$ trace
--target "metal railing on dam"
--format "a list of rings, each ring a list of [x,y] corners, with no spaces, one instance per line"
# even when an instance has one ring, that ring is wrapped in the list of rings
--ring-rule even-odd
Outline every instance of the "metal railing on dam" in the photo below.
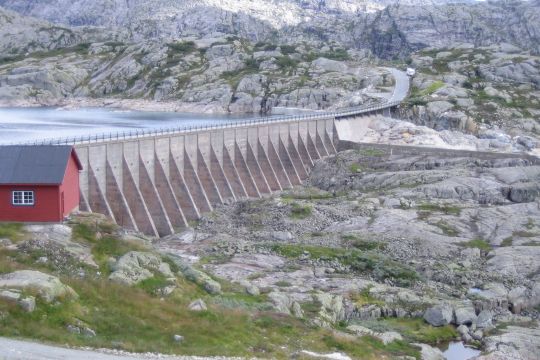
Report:
[[[126,132],[113,132],[91,135],[87,135],[72,137],[63,137],[35,140],[33,141],[13,143],[19,145],[65,145],[70,144],[74,145],[79,144],[112,141],[118,141],[136,138],[169,135],[173,134],[226,128],[230,128],[272,123],[298,121],[304,121],[331,118],[337,119],[361,115],[379,111],[395,107],[400,105],[401,101],[394,101],[375,104],[371,104],[367,106],[361,106],[345,108],[331,112],[326,111],[299,115],[293,115],[269,117],[255,118],[222,124],[218,124],[183,127],[173,127],[153,129],[149,130],[139,129]]]
[[[253,119],[226,124],[184,128],[174,128],[106,134],[95,136],[44,140],[31,144],[73,144],[83,166],[79,176],[80,190],[80,209],[105,214],[123,227],[157,237],[169,235],[188,225],[189,221],[199,219],[202,214],[213,210],[216,205],[247,198],[257,198],[301,184],[302,180],[306,179],[316,160],[336,153],[336,125],[340,119],[377,113],[398,105],[399,102],[388,103],[311,114]]]

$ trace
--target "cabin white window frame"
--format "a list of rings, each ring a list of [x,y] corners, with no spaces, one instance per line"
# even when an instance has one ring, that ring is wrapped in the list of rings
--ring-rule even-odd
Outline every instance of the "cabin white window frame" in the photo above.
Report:
[[[17,206],[34,206],[35,204],[35,192],[32,190],[13,190],[12,193],[12,205]]]

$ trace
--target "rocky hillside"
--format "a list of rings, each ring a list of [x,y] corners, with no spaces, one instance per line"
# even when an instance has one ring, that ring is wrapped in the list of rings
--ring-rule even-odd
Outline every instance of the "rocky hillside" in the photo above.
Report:
[[[124,37],[121,32],[114,32],[103,29],[90,27],[72,28],[55,25],[45,21],[30,17],[22,16],[18,13],[0,8],[0,62],[11,57],[19,59],[26,54],[41,51],[49,51],[68,47],[72,47],[82,43],[96,41],[117,40]]]
[[[418,74],[414,79],[410,97],[401,115],[416,123],[437,129],[462,130],[492,141],[492,145],[501,149],[507,149],[513,141],[519,141],[528,151],[537,148],[540,140],[540,93],[538,89],[540,82],[540,58],[509,44],[489,47],[475,47],[469,43],[451,48],[424,50],[412,56],[411,65],[417,68]]]
[[[0,224],[0,335],[30,338],[71,345],[112,348],[125,351],[309,359],[336,352],[340,359],[400,358],[441,359],[449,341],[460,340],[475,348],[481,359],[505,358],[535,359],[539,345],[540,265],[540,162],[535,158],[516,155],[364,144],[317,162],[307,184],[271,197],[220,206],[183,232],[153,242],[141,235],[122,230],[100,215],[78,214],[63,225]]]
[[[300,39],[319,45],[330,39],[349,47],[366,48],[382,58],[405,57],[412,51],[431,46],[448,46],[457,42],[466,42],[481,46],[493,45],[501,42],[509,42],[539,54],[539,1],[460,2],[431,0],[421,1],[410,1],[370,0],[299,1],[295,0],[253,1],[223,1],[209,0],[187,1],[155,0],[84,0],[72,1],[56,0],[46,3],[30,0],[0,0],[0,6],[17,11],[24,15],[37,17],[66,26],[92,25],[118,29],[126,29],[135,40],[139,41],[150,38],[171,39],[187,36],[201,37],[217,33],[231,34],[254,41],[279,40],[283,42],[296,42]]]
[[[163,109],[198,112],[267,113],[276,107],[299,108],[314,110],[354,106],[370,101],[370,93],[391,91],[392,79],[385,71],[368,65],[369,57],[364,53],[346,50],[334,44],[319,50],[303,44],[278,46],[268,43],[254,43],[231,36],[221,37],[175,41],[166,43],[147,42],[133,43],[114,41],[81,44],[52,51],[35,52],[23,57],[9,57],[0,62],[0,102],[5,105],[64,105],[81,98],[88,104],[122,105],[121,99],[131,99],[130,107],[145,108],[145,100],[157,101],[156,105]]]

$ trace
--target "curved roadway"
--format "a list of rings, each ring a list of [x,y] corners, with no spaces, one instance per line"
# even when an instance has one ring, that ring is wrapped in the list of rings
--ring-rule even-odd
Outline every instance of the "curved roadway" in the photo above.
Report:
[[[392,74],[395,80],[395,85],[394,90],[391,96],[388,100],[388,102],[401,102],[407,97],[410,85],[410,79],[404,71],[399,70],[395,68],[384,68]]]
[[[64,348],[59,346],[52,346],[29,341],[17,340],[0,337],[0,359],[5,360],[100,360],[148,360],[152,359],[173,360],[218,360],[235,359],[237,358],[217,357],[174,356],[159,354],[125,354],[119,353],[118,355],[105,353],[93,350],[88,350]]]

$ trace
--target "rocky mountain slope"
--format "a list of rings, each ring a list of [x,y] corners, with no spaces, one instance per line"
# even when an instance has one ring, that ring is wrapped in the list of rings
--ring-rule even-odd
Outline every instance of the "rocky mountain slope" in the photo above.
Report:
[[[0,61],[15,56],[18,60],[22,55],[39,51],[49,51],[74,46],[81,43],[114,40],[118,40],[125,37],[121,32],[112,31],[88,26],[77,28],[64,27],[52,24],[46,21],[31,17],[21,16],[19,13],[0,8]]]
[[[461,130],[492,141],[493,146],[505,149],[513,140],[520,141],[529,151],[539,146],[540,134],[540,94],[538,90],[540,83],[540,57],[509,44],[487,47],[475,47],[471,44],[464,44],[451,48],[424,50],[412,56],[411,63],[417,70],[417,75],[414,79],[410,97],[401,113],[402,118],[407,118],[416,123],[438,129]]]
[[[191,38],[164,43],[149,41],[132,43],[115,40],[103,42],[87,42],[51,51],[34,52],[23,57],[17,56],[5,57],[0,63],[0,102],[5,105],[64,105],[75,99],[81,99],[88,104],[116,104],[124,99],[132,100],[129,107],[145,108],[145,100],[159,101],[154,105],[171,110],[200,112],[267,113],[277,107],[300,108],[315,110],[360,105],[370,100],[369,93],[390,91],[374,87],[389,87],[392,81],[385,71],[368,65],[369,55],[358,51],[347,51],[338,45],[330,44],[323,49],[313,48],[304,44],[278,46],[268,43],[254,43],[232,36],[199,39]]]
[[[34,338],[79,346],[105,347],[128,351],[214,355],[312,359],[333,353],[341,359],[398,358],[441,359],[449,341],[460,340],[478,349],[479,359],[507,358],[536,359],[539,340],[540,270],[540,161],[523,155],[363,144],[318,161],[306,184],[268,198],[221,205],[185,231],[153,242],[141,235],[124,231],[97,214],[78,214],[63,225],[0,224],[0,335]],[[423,136],[411,131],[410,138]]]
[[[469,42],[481,47],[505,41],[514,44],[538,54],[540,50],[539,1],[460,2],[455,4],[451,1],[401,1],[397,4],[393,1],[292,1],[288,0],[260,1],[227,1],[205,0],[191,1],[149,0],[49,1],[46,5],[39,1],[1,0],[0,5],[19,12],[24,15],[37,17],[66,26],[96,25],[117,29],[126,29],[136,41],[150,38],[171,39],[186,36],[206,36],[217,32],[231,34],[255,41],[278,40],[297,43],[300,38],[319,45],[329,39],[338,41],[344,45],[369,49],[382,58],[404,57],[412,51],[429,46],[443,47],[458,42]]]
[[[341,359],[441,359],[449,341],[461,341],[475,348],[479,359],[535,359],[539,349],[540,263],[540,159],[525,155],[457,150],[453,149],[490,150],[493,141],[446,130],[441,132],[389,118],[372,118],[367,139],[385,144],[341,144],[339,154],[317,162],[305,185],[266,198],[222,205],[180,233],[158,240],[121,229],[99,214],[78,214],[62,225],[0,224],[0,336],[35,339],[59,344],[110,349],[118,356],[126,351],[180,354],[311,359],[330,354]],[[397,145],[437,145],[439,149]]]

